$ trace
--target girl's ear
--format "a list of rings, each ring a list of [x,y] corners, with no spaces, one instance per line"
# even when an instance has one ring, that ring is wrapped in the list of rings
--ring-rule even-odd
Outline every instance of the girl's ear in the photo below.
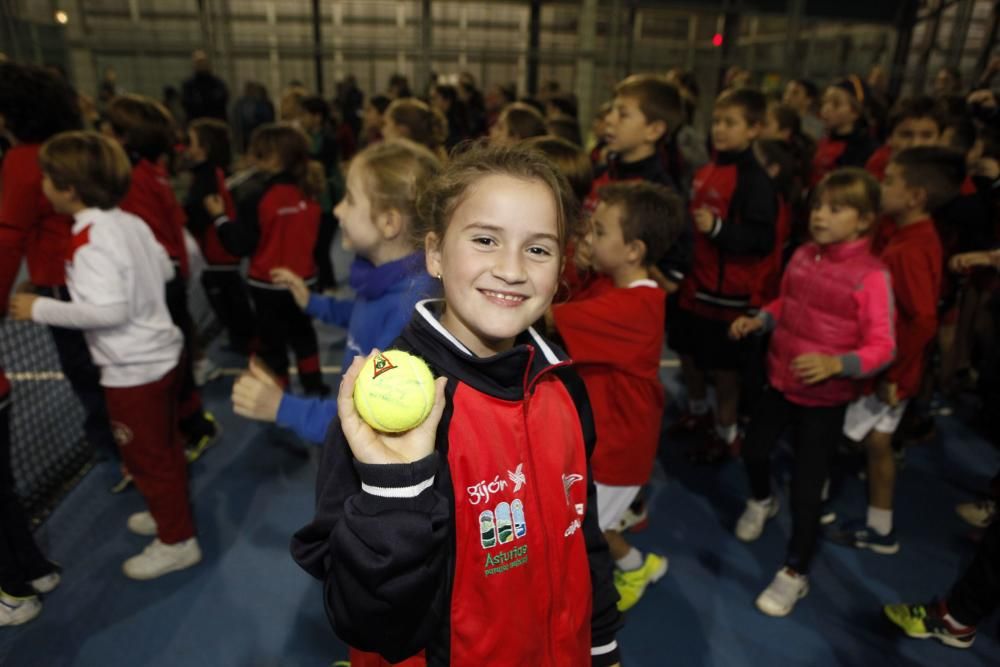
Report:
[[[376,226],[384,239],[390,241],[399,237],[405,230],[405,220],[399,209],[390,208],[379,214],[376,218]]]
[[[635,239],[627,244],[627,257],[629,261],[638,264],[642,264],[647,252],[647,245],[641,240]]]
[[[441,239],[436,232],[427,232],[424,241],[426,269],[431,276],[436,277],[441,275]]]

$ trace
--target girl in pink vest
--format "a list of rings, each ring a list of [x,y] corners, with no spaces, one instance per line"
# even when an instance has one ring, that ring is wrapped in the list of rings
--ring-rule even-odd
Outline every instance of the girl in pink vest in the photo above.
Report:
[[[785,272],[778,297],[753,317],[742,317],[733,322],[729,335],[739,339],[755,331],[772,332],[767,362],[769,384],[754,409],[742,454],[753,494],[735,528],[736,537],[748,543],[760,537],[766,521],[778,513],[778,501],[770,488],[770,456],[786,426],[792,426],[795,455],[791,489],[792,532],[784,565],[756,601],[758,609],[771,616],[786,616],[808,591],[807,575],[818,539],[822,489],[841,429],[847,404],[859,396],[861,379],[873,376],[890,364],[896,354],[892,294],[888,271],[870,251],[870,235],[879,209],[880,187],[873,177],[859,167],[834,171],[822,180],[815,191],[809,226],[812,240],[797,249]]]

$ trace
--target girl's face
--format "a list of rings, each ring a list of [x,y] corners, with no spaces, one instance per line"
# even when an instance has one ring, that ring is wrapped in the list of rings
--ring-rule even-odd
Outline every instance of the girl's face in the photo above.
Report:
[[[493,146],[502,146],[511,143],[511,138],[508,126],[506,120],[506,114],[502,112],[498,119],[490,129],[489,134],[489,144]]]
[[[206,151],[200,146],[196,132],[192,130],[188,130],[188,145],[186,151],[188,156],[193,163],[201,163],[207,159]]]
[[[858,119],[860,115],[852,104],[849,94],[843,89],[836,87],[829,87],[824,95],[820,115],[823,122],[828,130],[841,131],[849,131]]]
[[[337,218],[341,227],[343,248],[370,259],[374,250],[382,239],[373,219],[371,203],[364,186],[367,168],[362,160],[355,160],[349,168],[346,183],[346,194],[332,212]]]
[[[810,218],[810,231],[813,241],[820,245],[827,245],[857,240],[866,232],[872,223],[872,216],[861,216],[857,209],[839,204],[830,202],[829,197],[824,195],[818,204],[813,207]]]
[[[773,140],[789,141],[791,132],[787,129],[780,128],[777,120],[773,113],[768,111],[765,116],[765,120],[760,135],[760,139]]]
[[[714,148],[720,151],[732,151],[745,150],[759,134],[761,128],[760,124],[752,125],[748,123],[742,108],[734,106],[716,107],[712,115],[712,141]]]
[[[368,104],[364,107],[363,116],[363,123],[365,128],[369,130],[376,130],[381,132],[383,128],[383,116],[374,105]]]
[[[489,175],[473,184],[453,214],[443,238],[432,232],[426,238],[428,272],[441,278],[446,304],[440,323],[477,356],[490,356],[511,348],[516,337],[544,315],[555,293],[561,268],[561,251],[558,233],[556,200],[549,188],[540,181],[519,179],[506,175]]]

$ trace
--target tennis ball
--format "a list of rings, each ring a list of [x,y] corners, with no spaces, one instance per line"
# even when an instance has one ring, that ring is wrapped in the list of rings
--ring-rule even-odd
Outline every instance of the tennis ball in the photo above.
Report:
[[[422,359],[400,350],[386,350],[367,359],[355,383],[353,394],[354,403],[362,419],[374,429],[386,433],[397,433],[407,431],[421,424],[429,415],[435,399],[435,388],[433,374]]]

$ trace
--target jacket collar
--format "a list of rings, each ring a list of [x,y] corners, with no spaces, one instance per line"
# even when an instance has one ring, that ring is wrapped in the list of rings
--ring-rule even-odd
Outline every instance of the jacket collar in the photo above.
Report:
[[[443,307],[443,299],[426,299],[417,304],[414,316],[401,335],[402,339],[430,364],[437,373],[452,377],[482,392],[503,400],[522,400],[537,378],[547,370],[570,364],[567,354],[531,328],[519,335],[511,349],[489,357],[478,357],[447,330],[438,319]]]
[[[811,242],[808,245],[811,254],[823,257],[832,261],[842,261],[856,257],[871,254],[871,240],[868,236],[854,241],[837,243],[824,246]]]

